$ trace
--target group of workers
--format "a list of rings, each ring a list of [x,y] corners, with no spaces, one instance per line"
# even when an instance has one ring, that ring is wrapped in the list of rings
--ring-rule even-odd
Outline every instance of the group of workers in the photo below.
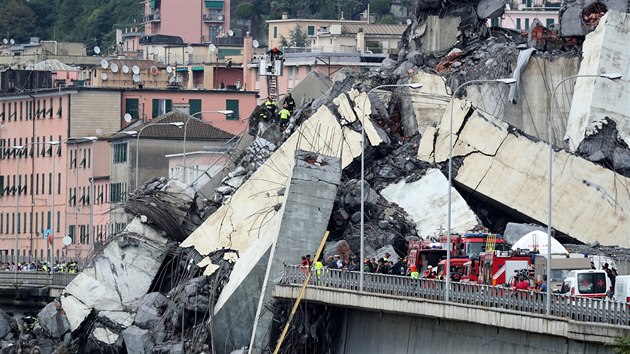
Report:
[[[259,118],[266,120],[270,120],[274,121],[279,119],[279,124],[281,132],[285,130],[294,111],[296,106],[295,101],[292,97],[290,93],[287,93],[283,101],[282,105],[282,109],[278,112],[277,103],[270,95],[264,103],[264,109],[259,110]]]
[[[47,262],[43,261],[36,261],[34,262],[18,262],[17,267],[14,262],[8,263],[2,263],[0,267],[2,271],[26,271],[57,272],[66,272],[72,274],[77,273],[79,268],[77,261],[71,261],[64,263],[59,262],[51,268]]]

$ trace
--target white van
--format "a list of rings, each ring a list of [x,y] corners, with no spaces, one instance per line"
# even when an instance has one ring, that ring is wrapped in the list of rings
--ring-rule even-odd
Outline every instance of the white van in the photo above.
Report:
[[[615,283],[614,296],[615,300],[623,303],[627,303],[630,307],[630,275],[623,275],[618,277],[617,275]]]
[[[587,269],[585,270],[578,270],[570,271],[564,281],[560,290],[561,294],[575,296],[594,298],[606,298],[607,294],[611,287],[611,282],[604,270],[598,270]]]

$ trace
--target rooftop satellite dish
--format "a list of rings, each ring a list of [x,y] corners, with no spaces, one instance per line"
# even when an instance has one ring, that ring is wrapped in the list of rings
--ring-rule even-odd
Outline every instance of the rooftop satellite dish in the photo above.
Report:
[[[158,55],[159,53],[159,49],[157,47],[153,47],[152,49],[152,53],[155,55]]]
[[[216,51],[216,47],[215,45],[211,43],[208,47],[208,49],[211,51],[209,52],[213,52]]]
[[[134,83],[136,83],[140,82],[140,78],[141,79],[139,74],[134,74],[132,78]]]
[[[10,41],[9,41],[11,45],[14,45],[15,44],[15,40],[14,39],[10,39]]]
[[[118,65],[116,63],[112,63],[110,66],[113,73],[117,73],[119,70]]]
[[[234,35],[234,31],[232,30],[230,30],[227,32],[228,36],[232,37]]]
[[[150,69],[150,74],[154,76],[158,75],[159,71],[157,67],[155,66],[151,66]]]
[[[260,44],[259,43],[257,40],[253,40],[252,45],[254,48],[258,48]]]
[[[97,55],[101,53],[101,50],[99,46],[95,46],[93,49],[94,53],[97,54]]]
[[[130,70],[128,66],[127,65],[123,65],[122,68],[122,72],[126,74],[129,73]]]
[[[97,127],[96,131],[95,131],[97,136],[100,136],[102,133],[102,129],[98,128]]]
[[[133,74],[137,75],[140,74],[140,68],[136,65],[135,64],[132,68],[132,70]]]
[[[103,69],[107,69],[109,65],[110,64],[106,61],[108,60],[102,59],[100,63],[100,64]]]
[[[3,42],[4,44],[8,44],[9,43],[7,39],[5,38],[4,37]]]
[[[132,117],[131,114],[127,113],[124,115],[124,119],[126,123],[130,123],[132,121]]]
[[[104,81],[105,81],[109,78],[108,77],[107,73],[103,72],[101,75],[101,79]]]
[[[406,21],[407,25],[411,25],[412,24],[412,20],[411,19],[407,19]]]
[[[186,51],[188,54],[192,54],[193,52],[193,47],[191,46],[187,46]]]
[[[171,66],[167,66],[166,68],[166,72],[169,74],[171,74],[173,72],[173,68]]]
[[[72,242],[72,238],[70,236],[66,236],[64,237],[63,237],[62,241],[64,246],[67,246],[71,244]]]

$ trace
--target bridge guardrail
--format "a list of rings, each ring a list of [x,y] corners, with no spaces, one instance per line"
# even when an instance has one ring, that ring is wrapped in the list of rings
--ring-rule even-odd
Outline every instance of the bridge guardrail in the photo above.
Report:
[[[0,286],[21,287],[43,287],[50,286],[65,287],[75,278],[77,274],[63,273],[61,272],[51,273],[35,271],[18,271],[16,277],[16,272],[12,271],[0,271]]]
[[[459,304],[494,308],[545,315],[546,311],[546,294],[529,291],[514,290],[507,288],[469,283],[451,282],[450,297],[450,302]],[[551,315],[586,322],[593,322],[617,325],[630,326],[630,305],[614,301],[552,294],[551,303]],[[445,301],[445,281],[429,279],[413,279],[409,277],[369,273],[364,273],[364,292],[368,293]],[[359,272],[331,269],[323,269],[318,272],[313,269],[308,269],[301,266],[286,265],[281,284],[303,285],[309,271],[311,273],[308,286],[324,287],[359,291]]]

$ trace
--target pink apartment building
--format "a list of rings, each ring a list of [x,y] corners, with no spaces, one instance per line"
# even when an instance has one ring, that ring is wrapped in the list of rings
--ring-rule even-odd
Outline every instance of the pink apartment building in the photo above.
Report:
[[[144,0],[145,8],[143,20],[145,28],[145,35],[152,35],[159,34],[180,36],[188,43],[210,43],[217,37],[224,36],[230,29],[230,0]]]
[[[19,259],[48,259],[48,254],[57,259],[73,259],[84,258],[88,255],[90,244],[90,226],[91,224],[96,248],[112,233],[120,230],[120,225],[113,225],[109,212],[112,205],[122,202],[131,188],[127,183],[117,182],[112,185],[112,175],[123,173],[128,176],[129,171],[117,171],[115,162],[123,153],[127,159],[128,150],[104,140],[93,141],[90,137],[105,137],[117,133],[128,124],[123,118],[126,113],[145,122],[164,113],[175,110],[193,114],[221,129],[240,133],[247,125],[246,119],[256,106],[256,93],[249,91],[224,91],[145,89],[117,89],[82,87],[62,87],[22,93],[0,95],[0,256],[3,261],[12,261],[17,238]],[[214,112],[228,109],[234,111],[234,115],[227,116]],[[48,244],[44,239],[44,234],[51,232],[54,242]],[[64,247],[63,239],[69,235],[71,242]],[[89,192],[93,175],[94,193]]]

